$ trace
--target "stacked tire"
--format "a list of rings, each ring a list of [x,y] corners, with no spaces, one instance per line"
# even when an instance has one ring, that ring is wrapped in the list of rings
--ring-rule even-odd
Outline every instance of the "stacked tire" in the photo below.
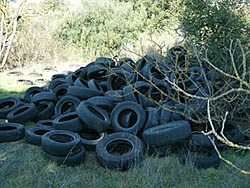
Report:
[[[105,168],[123,170],[130,168],[133,164],[142,161],[145,147],[152,153],[158,156],[167,156],[170,150],[179,153],[182,163],[188,161],[188,153],[206,150],[214,157],[214,151],[210,153],[212,147],[203,147],[205,137],[192,135],[192,123],[186,117],[191,117],[196,113],[203,113],[206,109],[206,101],[202,99],[195,99],[181,98],[176,91],[172,89],[172,83],[189,93],[203,97],[211,95],[213,91],[213,75],[208,73],[202,68],[195,65],[191,66],[187,58],[187,50],[181,46],[175,46],[169,50],[165,62],[160,61],[149,55],[146,55],[135,62],[130,58],[122,58],[117,62],[110,58],[100,57],[87,65],[67,74],[54,74],[47,88],[34,86],[26,90],[23,98],[11,97],[0,99],[0,118],[7,120],[7,124],[0,125],[0,133],[12,140],[20,139],[25,135],[7,136],[17,133],[20,127],[22,134],[25,127],[17,125],[30,121],[35,122],[37,126],[26,131],[26,141],[31,144],[41,146],[46,158],[61,165],[78,165],[84,161],[86,151],[95,151],[98,162]],[[233,122],[228,122],[231,128],[225,131],[228,138],[241,143],[247,139],[240,129]],[[211,165],[201,165],[206,158],[192,160],[196,166],[206,168]],[[202,149],[195,150],[199,145]],[[212,164],[217,164],[218,158]],[[233,135],[237,130],[237,136]]]

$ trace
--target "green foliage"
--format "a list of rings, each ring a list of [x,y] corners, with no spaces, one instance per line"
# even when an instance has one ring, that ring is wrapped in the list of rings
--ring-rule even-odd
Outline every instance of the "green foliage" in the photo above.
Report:
[[[68,12],[57,29],[55,33],[56,38],[57,38],[65,44],[74,46],[81,49],[83,52],[87,52],[94,51],[96,55],[107,55],[110,51],[114,51],[119,49],[123,45],[128,42],[137,39],[139,33],[144,30],[142,18],[140,14],[133,11],[131,6],[119,6],[113,3],[103,5],[93,4],[88,4],[84,7],[80,7],[77,11]]]
[[[178,25],[177,22],[177,16],[178,16],[180,12],[179,11],[180,0],[170,1],[172,0],[130,0],[130,1],[133,5],[133,10],[142,14],[143,14],[144,23],[144,27],[148,29],[151,32],[160,32],[164,30],[169,29],[170,27]]]
[[[240,39],[243,45],[249,43],[249,39],[250,35],[246,28],[249,28],[249,23],[247,23],[247,10],[250,11],[249,5],[245,4],[240,4],[235,1],[231,0],[223,0],[219,1],[209,0],[205,1],[201,0],[183,0],[184,7],[180,19],[181,25],[181,29],[185,34],[187,41],[191,42],[199,47],[204,46],[209,50],[212,59],[219,61],[222,52],[226,51],[224,51],[225,47],[229,47],[231,40]],[[227,56],[225,52],[223,56]]]

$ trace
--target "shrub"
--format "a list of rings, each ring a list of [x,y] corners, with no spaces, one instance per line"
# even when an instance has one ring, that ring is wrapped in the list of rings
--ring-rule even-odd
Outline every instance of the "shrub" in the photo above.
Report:
[[[247,44],[249,40],[250,34],[248,30],[250,25],[247,20],[247,13],[250,9],[247,4],[240,4],[236,2],[238,1],[228,0],[215,1],[211,0],[206,1],[200,0],[183,0],[184,7],[181,14],[180,19],[181,26],[182,32],[184,32],[186,37],[186,41],[190,42],[196,46],[199,47],[205,46],[207,48],[210,55],[209,58],[217,63],[221,67],[230,60],[227,52],[229,51],[224,48],[229,47],[232,40],[239,39],[241,40],[243,46]],[[225,59],[221,60],[222,55]],[[238,56],[237,52],[236,56]]]
[[[120,6],[120,4],[110,2],[106,4],[85,4],[85,6],[80,6],[78,10],[70,12],[67,12],[61,23],[57,29],[54,34],[56,38],[64,43],[64,45],[71,45],[80,49],[85,53],[90,53],[91,51],[95,55],[110,55],[110,51],[114,51],[119,49],[122,45],[130,41],[135,40],[140,32],[144,31],[142,17],[139,13],[132,11],[132,7],[128,4],[124,4],[124,6]]]

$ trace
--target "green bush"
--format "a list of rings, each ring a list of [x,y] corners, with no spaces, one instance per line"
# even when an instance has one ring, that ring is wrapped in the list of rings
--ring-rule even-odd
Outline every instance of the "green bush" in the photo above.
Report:
[[[237,39],[241,40],[243,46],[249,44],[250,33],[247,29],[250,25],[247,19],[248,14],[250,9],[248,4],[240,4],[236,1],[230,0],[223,0],[219,1],[209,0],[205,1],[201,0],[182,0],[184,6],[180,18],[181,28],[186,37],[186,41],[190,42],[197,47],[205,46],[209,53],[211,61],[217,61],[217,65],[222,66],[227,60],[228,54],[226,49],[230,46],[231,41]],[[223,61],[221,61],[221,56],[225,57]],[[235,55],[238,56],[237,52]]]
[[[109,2],[108,4],[85,4],[85,6],[80,7],[77,11],[67,12],[61,23],[54,34],[57,39],[61,41],[66,45],[71,45],[80,49],[85,53],[91,52],[95,55],[110,55],[110,52],[117,50],[123,45],[131,41],[136,40],[140,32],[144,31],[143,24],[142,16],[138,13],[132,11],[132,6],[125,3],[122,7],[120,3]]]

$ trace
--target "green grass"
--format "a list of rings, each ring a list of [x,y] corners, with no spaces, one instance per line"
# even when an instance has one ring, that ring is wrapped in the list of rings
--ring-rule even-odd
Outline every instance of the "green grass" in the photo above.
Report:
[[[59,166],[46,160],[43,152],[40,147],[31,145],[26,143],[25,138],[16,142],[0,143],[0,188],[24,187],[26,188],[33,187],[37,188],[52,187],[68,188],[85,187],[106,187],[110,188],[137,187],[145,187],[149,188],[160,187],[195,187],[199,188],[216,187],[249,187],[250,181],[250,177],[239,172],[222,162],[218,168],[198,169],[189,164],[184,166],[179,163],[177,154],[173,154],[167,157],[159,158],[146,155],[145,159],[127,171],[123,172],[103,169],[97,162],[94,152],[87,151],[85,161],[81,165],[74,167]],[[24,92],[29,86],[13,83],[13,78],[7,77],[4,73],[0,73],[0,98],[14,95],[22,97]],[[246,170],[250,170],[250,156],[248,152],[244,152],[223,151],[222,155],[233,162],[238,166]],[[35,126],[33,123],[25,123],[26,129]]]

